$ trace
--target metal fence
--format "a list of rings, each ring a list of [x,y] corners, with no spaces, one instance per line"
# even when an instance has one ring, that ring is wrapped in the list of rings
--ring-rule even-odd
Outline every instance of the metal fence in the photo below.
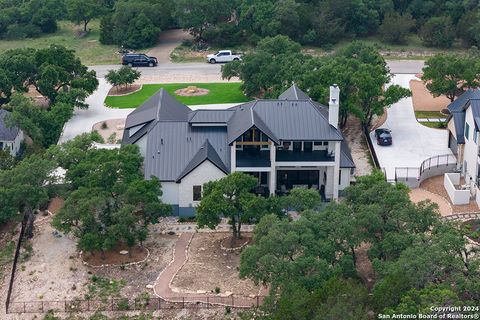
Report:
[[[423,161],[420,167],[395,167],[395,182],[402,181],[410,181],[412,180],[421,181],[424,174],[430,170],[435,168],[446,167],[451,166],[456,164],[456,159],[455,155],[451,154],[444,155],[440,155],[429,158]]]
[[[166,309],[205,308],[231,307],[234,308],[252,308],[259,307],[262,303],[265,297],[263,296],[248,297],[230,296],[201,296],[193,297],[192,296],[175,298],[174,301],[167,301],[160,298],[140,298],[132,299],[124,298],[100,300],[67,300],[45,301],[14,301],[10,302],[10,307],[6,313],[46,313],[50,311],[59,313],[64,312],[72,313],[77,312],[116,311],[152,311]]]
[[[18,239],[12,266],[11,273],[8,290],[7,291],[7,295],[5,303],[6,313],[9,313],[9,309],[11,304],[11,297],[14,281],[18,261],[21,247],[27,221],[26,215],[24,215],[21,225],[20,233]]]

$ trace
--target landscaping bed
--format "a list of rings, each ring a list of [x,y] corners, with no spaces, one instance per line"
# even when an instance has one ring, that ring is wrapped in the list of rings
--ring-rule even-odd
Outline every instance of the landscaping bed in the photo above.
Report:
[[[139,262],[146,259],[148,255],[148,251],[145,247],[135,246],[130,248],[123,244],[119,244],[114,248],[105,252],[103,256],[100,252],[91,253],[87,253],[83,254],[83,259],[87,264],[91,266],[114,265],[118,265],[134,263]]]
[[[147,84],[143,85],[142,89],[129,95],[119,96],[108,96],[105,100],[106,105],[113,108],[135,108],[139,106],[159,90],[163,88],[179,101],[187,105],[217,104],[228,103],[240,103],[249,101],[250,99],[244,95],[241,89],[241,83],[237,82],[231,83],[187,83],[165,84]],[[175,94],[175,91],[189,87],[189,86],[193,86],[204,89],[209,90],[208,94],[196,96],[183,96]]]
[[[173,279],[171,286],[181,292],[208,292],[222,294],[232,293],[234,295],[246,296],[259,294],[262,288],[255,285],[251,280],[239,278],[240,250],[233,251],[221,249],[222,241],[223,243],[227,237],[229,241],[231,235],[228,233],[196,233],[193,238],[188,249],[188,260]],[[250,238],[252,234],[244,233],[243,237]]]
[[[474,241],[478,243],[480,243],[480,219],[473,219],[475,220],[470,220],[463,222],[463,226],[468,230],[467,237]]]
[[[424,82],[420,80],[411,80],[409,83],[410,89],[412,92],[412,96],[413,106],[415,111],[422,111],[437,112],[438,114],[435,118],[445,118],[440,115],[440,111],[446,108],[450,102],[450,100],[444,96],[434,97],[429,91],[426,87]]]

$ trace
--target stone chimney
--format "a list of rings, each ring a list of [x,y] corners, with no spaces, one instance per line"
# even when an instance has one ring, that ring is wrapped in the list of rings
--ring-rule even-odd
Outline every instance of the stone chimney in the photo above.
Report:
[[[333,126],[338,129],[339,119],[339,98],[340,90],[336,83],[332,85],[334,86],[330,86],[330,90],[329,109],[329,123]]]

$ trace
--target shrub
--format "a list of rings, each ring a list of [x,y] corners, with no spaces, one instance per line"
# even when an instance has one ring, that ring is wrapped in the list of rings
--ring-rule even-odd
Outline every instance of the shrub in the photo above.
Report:
[[[108,126],[106,122],[104,121],[101,126],[101,129],[105,129],[103,130],[108,129]]]
[[[217,294],[218,294],[222,291],[221,290],[219,287],[215,287],[214,293],[215,292]]]
[[[391,13],[387,13],[382,23],[379,28],[379,32],[383,41],[394,44],[402,44],[406,42],[406,37],[409,33],[415,24],[415,21],[409,13],[401,15],[395,11]]]
[[[420,36],[425,45],[435,47],[448,48],[452,46],[455,38],[455,31],[450,17],[442,16],[444,17],[433,17],[428,20],[420,30]]]

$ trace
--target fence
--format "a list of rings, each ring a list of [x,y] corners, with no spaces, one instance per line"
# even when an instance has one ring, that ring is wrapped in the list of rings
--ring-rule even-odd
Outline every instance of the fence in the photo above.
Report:
[[[160,298],[141,298],[131,299],[125,298],[102,300],[68,300],[46,301],[24,301],[18,302],[12,301],[6,313],[45,313],[50,311],[57,312],[84,312],[107,311],[152,311],[166,309],[205,308],[231,307],[234,308],[250,308],[259,307],[264,300],[264,296],[247,297],[225,296],[200,296],[194,297],[189,296],[175,298],[175,302],[166,301]]]
[[[368,148],[371,156],[374,163],[375,168],[380,168],[380,165],[374,148],[373,143],[370,136],[368,129],[364,128],[363,133],[367,142]]]
[[[433,176],[440,175],[448,172],[452,172],[455,168],[457,163],[456,158],[453,154],[448,154],[444,155],[440,155],[429,158],[423,161],[420,167],[395,167],[395,182],[402,182],[412,187],[418,187],[422,181]]]
[[[25,231],[25,227],[27,222],[27,217],[28,216],[24,215],[21,225],[21,228],[15,252],[11,273],[7,295],[5,303],[6,313],[9,313],[9,310],[11,302],[11,297],[13,286],[19,255],[21,246]]]

